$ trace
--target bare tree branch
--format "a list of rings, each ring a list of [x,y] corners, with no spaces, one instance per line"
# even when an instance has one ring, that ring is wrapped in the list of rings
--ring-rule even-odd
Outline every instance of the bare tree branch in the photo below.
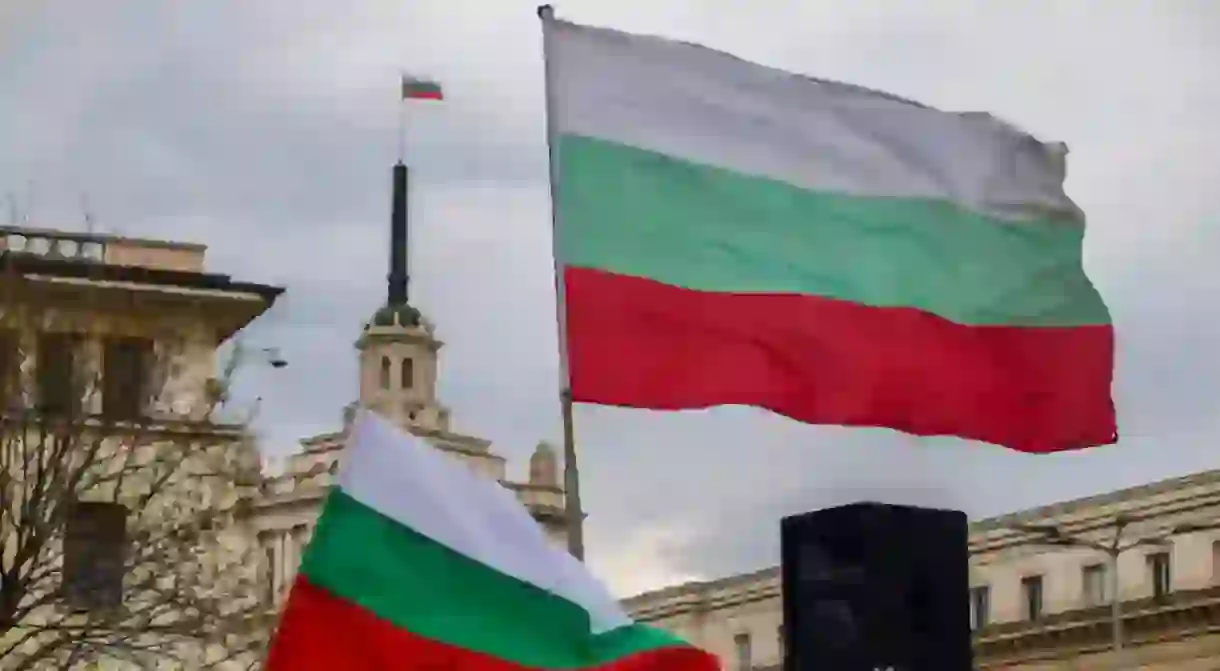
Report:
[[[259,566],[241,503],[249,493],[248,471],[259,468],[257,454],[243,423],[221,420],[240,361],[240,349],[215,378],[184,384],[182,360],[194,355],[183,339],[166,338],[130,387],[117,390],[96,359],[102,342],[86,334],[81,339],[80,359],[72,364],[66,403],[51,410],[47,359],[37,340],[53,318],[34,302],[21,300],[21,278],[0,277],[0,328],[13,346],[0,353],[0,668],[15,671],[88,669],[104,658],[137,668],[158,668],[170,659],[190,664],[190,668],[256,668],[269,626],[269,608],[257,591]],[[97,503],[126,511],[120,570],[109,574],[97,562],[104,552],[72,535],[84,506]],[[110,413],[104,393],[136,395],[135,414]],[[91,593],[92,578],[119,577],[122,598],[112,603],[92,599],[114,585],[100,585]]]

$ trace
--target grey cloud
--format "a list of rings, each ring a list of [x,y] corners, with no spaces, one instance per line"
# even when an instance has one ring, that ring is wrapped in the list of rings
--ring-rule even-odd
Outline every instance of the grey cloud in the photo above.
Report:
[[[341,8],[328,1],[166,3],[56,1],[0,4],[0,192],[34,187],[33,210],[40,224],[79,225],[79,192],[87,190],[103,230],[208,242],[214,267],[251,279],[289,285],[286,301],[246,334],[250,342],[282,347],[290,367],[250,369],[241,393],[265,398],[260,426],[268,452],[282,455],[302,435],[336,427],[341,406],[356,394],[353,344],[362,322],[383,298],[389,168],[396,156],[396,83],[401,67],[442,80],[448,101],[409,109],[409,161],[413,170],[413,296],[439,326],[444,351],[442,391],[460,429],[486,435],[519,463],[538,438],[558,439],[557,371],[539,33],[532,2],[367,2]],[[781,67],[880,88],[948,109],[985,109],[1071,147],[1069,190],[1090,215],[1087,267],[1113,307],[1120,343],[1118,394],[1124,439],[1118,446],[1082,454],[1032,458],[951,440],[916,441],[888,432],[809,427],[741,408],[666,415],[605,408],[577,409],[591,552],[610,559],[650,546],[656,576],[717,575],[775,561],[777,516],[856,497],[885,497],[957,505],[979,516],[1213,466],[1220,365],[1219,273],[1212,257],[1220,245],[1214,225],[1220,130],[1216,127],[1220,16],[1207,0],[1166,3],[1107,2],[1105,10],[1048,1],[1006,6],[970,2],[844,3],[689,1],[636,4],[573,0],[559,6],[564,17],[700,41]]]

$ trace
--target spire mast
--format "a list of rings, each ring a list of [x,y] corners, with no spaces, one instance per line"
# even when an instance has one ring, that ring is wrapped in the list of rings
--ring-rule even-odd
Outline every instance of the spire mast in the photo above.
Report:
[[[398,160],[393,169],[393,197],[391,217],[390,255],[389,272],[387,278],[387,306],[407,305],[408,301],[408,247],[409,243],[408,216],[408,170],[404,161],[406,142],[406,104],[413,100],[443,100],[443,93],[440,84],[434,80],[411,77],[403,73],[401,79],[398,125]]]
[[[387,279],[387,305],[395,306],[407,304],[408,300],[408,170],[401,160],[394,167],[392,172],[393,188],[393,196],[391,218],[389,272]]]

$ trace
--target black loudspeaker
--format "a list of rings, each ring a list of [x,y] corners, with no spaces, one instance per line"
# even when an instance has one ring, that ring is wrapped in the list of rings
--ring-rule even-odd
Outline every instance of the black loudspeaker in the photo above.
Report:
[[[968,671],[973,668],[968,595],[968,521],[963,512],[871,503],[859,503],[783,518],[781,525],[782,574],[786,671]]]

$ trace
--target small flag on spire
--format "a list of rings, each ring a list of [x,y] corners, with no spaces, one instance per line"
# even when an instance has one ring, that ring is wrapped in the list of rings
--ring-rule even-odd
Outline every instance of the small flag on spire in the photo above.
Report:
[[[443,92],[440,84],[433,80],[415,78],[404,75],[402,79],[402,98],[405,100],[443,100]]]

